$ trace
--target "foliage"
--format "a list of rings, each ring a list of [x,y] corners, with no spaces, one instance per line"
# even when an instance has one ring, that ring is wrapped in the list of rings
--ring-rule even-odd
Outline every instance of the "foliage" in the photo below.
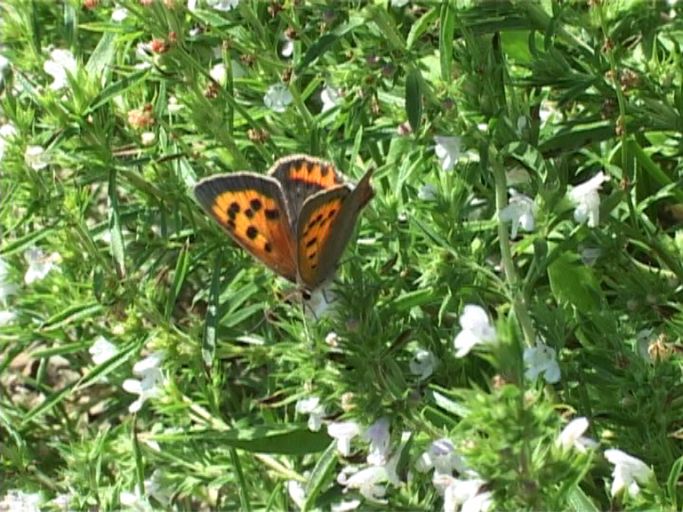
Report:
[[[0,4],[0,482],[5,507],[22,492],[39,493],[43,508],[120,508],[323,510],[357,497],[366,508],[455,511],[462,503],[457,484],[476,480],[476,495],[501,510],[680,509],[681,503],[683,380],[681,374],[683,239],[681,228],[683,95],[681,8],[673,2],[613,1],[392,2],[108,0],[41,2],[6,0]],[[299,304],[289,286],[236,247],[196,205],[191,188],[203,176],[243,169],[263,172],[278,158],[294,152],[321,156],[355,179],[374,166],[374,193],[325,299],[334,298],[332,311],[314,316]],[[563,447],[557,437],[572,417],[588,417],[590,442]],[[354,420],[364,431],[346,454],[326,427]],[[424,466],[424,454],[446,438],[454,466],[442,471]],[[606,448],[616,448],[646,463],[611,467]],[[466,316],[467,304],[482,306],[485,318]],[[620,470],[626,475],[626,489],[612,486]],[[520,231],[510,237],[510,218]]]

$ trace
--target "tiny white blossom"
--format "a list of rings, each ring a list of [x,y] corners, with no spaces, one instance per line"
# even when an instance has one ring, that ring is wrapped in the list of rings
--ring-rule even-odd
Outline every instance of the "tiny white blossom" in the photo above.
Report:
[[[535,221],[533,212],[534,206],[534,202],[531,198],[510,188],[510,200],[508,205],[500,211],[499,217],[502,222],[511,222],[511,238],[516,239],[520,225],[527,233],[533,231],[535,226]]]
[[[34,145],[30,145],[26,147],[24,157],[25,163],[34,170],[38,171],[43,169],[48,166],[49,163],[46,157],[44,148],[41,146]]]
[[[143,146],[148,146],[152,145],[155,141],[156,140],[156,136],[155,132],[151,131],[146,131],[142,133],[141,134],[141,142]]]
[[[216,10],[223,11],[229,11],[237,7],[240,0],[206,0],[207,5],[212,8]]]
[[[50,271],[55,268],[57,264],[61,261],[61,257],[56,251],[47,256],[39,247],[31,247],[24,252],[24,258],[28,264],[28,268],[24,276],[24,282],[28,285],[45,278]]]
[[[10,123],[6,123],[0,126],[0,161],[4,156],[5,150],[7,145],[11,139],[15,138],[18,134],[16,128]]]
[[[170,504],[173,494],[164,484],[162,473],[159,469],[155,469],[150,477],[150,478],[144,480],[144,487],[147,494],[166,507]],[[160,450],[157,444],[157,451],[161,451]]]
[[[129,413],[137,413],[141,408],[145,401],[158,395],[160,391],[160,387],[163,383],[163,375],[161,371],[160,366],[164,356],[163,352],[157,351],[136,363],[133,367],[133,372],[139,379],[125,379],[122,386],[125,391],[130,393],[139,395],[137,399],[129,405]]]
[[[325,343],[329,346],[333,348],[339,347],[338,346],[340,341],[340,337],[339,336],[336,332],[332,331],[327,334],[325,338]]]
[[[36,493],[28,493],[21,490],[11,489],[13,490],[8,490],[6,495],[0,499],[0,510],[5,511],[5,510],[13,512],[40,512],[40,505],[42,501],[40,494]]]
[[[331,288],[323,286],[318,288],[311,292],[310,297],[304,301],[306,314],[316,319],[321,319],[329,313],[333,311],[338,304],[336,295]]]
[[[138,512],[151,512],[154,510],[145,497],[140,495],[139,490],[136,488],[135,492],[124,491],[120,493],[119,498],[120,503],[125,506],[127,511]]]
[[[424,349],[419,349],[414,355],[409,364],[410,373],[417,376],[419,381],[423,381],[432,375],[437,362],[436,358],[432,352]]]
[[[596,227],[599,222],[599,214],[600,198],[598,192],[603,182],[608,181],[610,178],[601,171],[592,178],[572,188],[569,194],[570,200],[574,203],[575,207],[574,217],[577,222],[581,223],[586,222],[589,227]]]
[[[126,8],[122,7],[116,7],[112,12],[111,16],[111,20],[118,23],[122,22],[123,20],[127,18],[128,14],[128,10]]]
[[[50,52],[50,59],[45,62],[43,66],[44,71],[53,78],[53,82],[49,85],[52,90],[58,90],[64,88],[68,82],[67,78],[68,74],[74,75],[77,71],[77,63],[71,51],[63,49],[55,49]]]
[[[107,361],[113,357],[118,353],[117,347],[103,336],[98,336],[92,346],[88,350],[94,363],[99,365]]]
[[[324,406],[320,404],[320,399],[315,396],[297,401],[295,408],[296,412],[300,414],[309,414],[308,425],[309,430],[314,431],[319,431],[322,425],[322,420],[325,414]]]
[[[543,100],[540,105],[539,110],[539,118],[542,124],[545,124],[549,122],[553,122],[560,117],[560,113],[557,111],[555,103],[547,100]]]
[[[452,442],[448,438],[443,438],[432,442],[428,450],[422,453],[416,463],[416,469],[423,473],[433,469],[435,476],[440,474],[451,475],[454,470],[461,474],[468,470],[463,460],[456,452]]]
[[[0,310],[0,327],[2,327],[11,323],[16,319],[16,312],[15,312],[11,310]]]
[[[179,102],[176,96],[170,96],[169,99],[167,107],[169,113],[171,114],[175,114],[181,111],[184,107],[184,105],[180,103]]]
[[[214,65],[209,72],[210,77],[223,87],[227,82],[227,69],[224,63],[219,63]]]
[[[606,459],[615,466],[612,473],[613,479],[611,490],[611,495],[614,496],[626,488],[630,496],[634,497],[639,493],[640,489],[639,484],[645,484],[654,477],[653,470],[640,460],[618,449],[608,449],[604,453]]]
[[[2,257],[0,257],[0,303],[5,304],[7,303],[7,298],[12,295],[16,292],[16,285],[8,281],[9,269],[8,265]]]
[[[279,83],[270,86],[264,96],[264,102],[265,106],[278,113],[284,112],[289,104],[293,101],[293,97],[286,85]]]
[[[543,341],[538,341],[534,347],[528,347],[524,349],[523,358],[526,368],[525,377],[533,382],[542,374],[547,383],[551,384],[556,383],[560,380],[561,374],[559,366],[557,362],[555,349],[546,345]]]
[[[287,491],[290,497],[295,504],[300,510],[303,509],[304,505],[306,499],[305,490],[301,482],[294,480],[287,480],[286,485]]]
[[[460,358],[465,356],[476,345],[494,342],[496,338],[496,330],[491,324],[488,316],[485,310],[477,305],[466,305],[459,319],[459,322],[462,329],[454,339],[454,345],[456,349],[456,357]]]
[[[435,153],[439,161],[443,171],[451,171],[460,155],[460,151],[461,141],[460,137],[446,136],[435,136],[434,140],[436,144],[435,149]]]
[[[400,8],[405,6],[408,4],[410,0],[391,0],[391,6],[393,7]]]
[[[437,197],[437,189],[434,185],[430,184],[425,184],[420,187],[417,197],[421,200],[426,201],[434,201]]]
[[[61,511],[70,511],[70,504],[74,496],[70,493],[62,493],[55,496],[50,502],[50,503],[54,504],[57,509]]]
[[[585,453],[587,448],[593,448],[597,447],[597,443],[593,440],[583,436],[589,425],[588,420],[584,417],[579,417],[574,419],[567,424],[559,435],[555,443],[565,451],[573,448],[582,453]]]
[[[440,475],[435,474],[433,483],[437,489],[444,497],[444,512],[485,512],[490,509],[493,504],[491,491],[480,492],[482,487],[486,483],[482,480],[477,478],[467,479],[456,479],[449,475],[440,474]]]
[[[294,47],[294,41],[288,37],[284,35],[284,42],[282,47],[280,53],[282,57],[289,58],[293,55]]]
[[[1,85],[4,77],[10,72],[11,66],[11,62],[8,58],[1,54],[0,55],[0,85]]]
[[[361,433],[361,428],[355,421],[347,421],[345,422],[333,422],[328,425],[327,428],[328,435],[336,439],[337,445],[337,449],[343,457],[347,457],[351,452],[351,443],[352,439]]]
[[[363,438],[370,442],[369,452],[367,459],[367,463],[374,465],[381,465],[386,464],[389,455],[390,433],[390,422],[388,418],[382,417],[369,426],[363,434]]]
[[[358,471],[347,478],[346,473],[343,469],[336,480],[347,489],[356,489],[365,498],[370,501],[378,503],[386,503],[386,501],[381,499],[386,495],[386,488],[383,484],[388,481],[388,475],[386,469],[382,466],[370,466],[366,468]]]
[[[341,97],[340,93],[338,89],[328,85],[327,85],[321,90],[320,96],[322,103],[322,112],[326,112],[334,108],[340,103]]]

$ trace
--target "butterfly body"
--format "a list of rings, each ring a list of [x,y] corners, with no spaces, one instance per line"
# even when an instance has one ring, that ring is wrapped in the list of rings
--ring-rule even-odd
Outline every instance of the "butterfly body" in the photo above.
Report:
[[[228,233],[238,244],[276,273],[308,290],[316,289],[332,276],[340,257],[350,238],[361,210],[374,194],[369,182],[373,169],[364,175],[356,186],[345,182],[342,176],[332,164],[306,155],[294,155],[277,161],[267,175],[245,172],[217,175],[206,178],[195,185],[195,196],[200,204]]]

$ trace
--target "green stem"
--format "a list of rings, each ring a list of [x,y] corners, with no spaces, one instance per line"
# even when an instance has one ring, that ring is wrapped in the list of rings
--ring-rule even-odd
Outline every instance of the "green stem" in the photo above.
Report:
[[[507,186],[505,173],[502,164],[499,160],[498,154],[492,147],[489,160],[492,167],[495,181],[496,218],[501,257],[501,262],[509,288],[514,312],[521,326],[527,346],[533,346],[537,337],[527,307],[527,302],[522,290],[521,283],[512,259],[508,229],[505,223],[500,220],[500,213],[507,205]]]

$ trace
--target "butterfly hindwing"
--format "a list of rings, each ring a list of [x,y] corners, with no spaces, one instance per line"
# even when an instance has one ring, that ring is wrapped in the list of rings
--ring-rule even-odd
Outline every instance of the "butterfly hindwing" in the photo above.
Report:
[[[297,226],[297,257],[299,273],[299,281],[311,290],[320,285],[332,275],[341,256],[351,236],[361,210],[374,195],[369,182],[374,169],[369,169],[354,188],[349,185],[338,186],[318,193],[306,200],[299,215]]]
[[[292,233],[287,203],[279,183],[274,178],[248,173],[234,173],[214,176],[204,179],[195,186],[195,196],[200,204],[228,233],[237,243],[275,272],[292,281],[297,280],[296,246]]]
[[[292,155],[278,160],[271,169],[269,174],[281,183],[290,210],[291,218],[296,220],[296,215],[300,212],[306,199],[323,190],[339,186],[344,182],[343,177],[332,164],[306,155]]]

